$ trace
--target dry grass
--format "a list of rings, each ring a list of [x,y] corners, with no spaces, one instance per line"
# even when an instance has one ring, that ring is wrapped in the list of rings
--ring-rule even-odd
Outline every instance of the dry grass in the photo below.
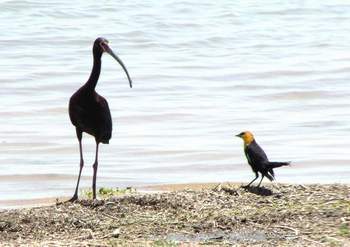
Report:
[[[278,188],[266,187],[258,190],[254,188],[247,190],[234,186],[228,185],[221,187],[146,194],[138,193],[113,197],[99,201],[83,200],[73,204],[69,203],[53,206],[28,209],[8,210],[0,212],[0,245],[61,246],[193,246],[199,245],[214,246],[251,245],[306,246],[349,246],[350,240],[350,188],[345,185],[283,185]]]

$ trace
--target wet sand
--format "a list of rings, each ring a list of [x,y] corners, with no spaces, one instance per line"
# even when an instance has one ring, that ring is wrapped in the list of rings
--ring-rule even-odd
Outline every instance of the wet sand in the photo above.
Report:
[[[68,200],[70,198],[62,197],[60,198],[39,198],[35,199],[17,200],[0,200],[0,209],[9,208],[26,208],[33,207],[46,206],[55,205],[57,201],[58,200],[62,201],[66,199]]]

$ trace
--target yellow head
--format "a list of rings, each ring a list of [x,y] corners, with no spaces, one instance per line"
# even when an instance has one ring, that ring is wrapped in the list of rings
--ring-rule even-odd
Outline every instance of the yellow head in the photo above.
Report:
[[[245,131],[235,136],[242,138],[244,142],[245,145],[249,145],[250,143],[254,141],[254,137],[252,133],[248,131]]]

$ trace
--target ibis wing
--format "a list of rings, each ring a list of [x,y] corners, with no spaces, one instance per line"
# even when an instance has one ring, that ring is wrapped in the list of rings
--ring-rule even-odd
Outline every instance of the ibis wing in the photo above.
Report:
[[[73,104],[75,105],[70,105],[69,109],[69,113],[72,124],[78,128],[79,129],[90,134],[93,134],[94,124],[95,121],[92,119],[91,114],[87,109],[77,104]]]
[[[101,139],[101,141],[106,142],[111,138],[112,132],[112,119],[108,103],[101,95],[100,97],[97,103],[98,103],[98,113],[97,113],[99,121],[98,126],[99,131],[99,135]]]
[[[90,134],[95,136],[96,140],[100,142],[107,143],[111,137],[112,129],[112,120],[108,104],[106,100],[101,96],[96,93],[91,97],[86,98],[80,101],[73,95],[70,101],[69,108],[69,113],[72,124],[82,131]]]

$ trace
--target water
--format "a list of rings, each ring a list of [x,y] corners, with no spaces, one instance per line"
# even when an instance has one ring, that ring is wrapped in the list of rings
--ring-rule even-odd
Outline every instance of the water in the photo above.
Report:
[[[104,55],[101,75],[97,91],[108,99],[114,123],[113,137],[109,145],[101,145],[97,186],[121,186],[166,183],[224,181],[238,181],[247,182],[254,177],[246,163],[242,150],[242,141],[232,135],[250,129],[271,160],[293,161],[293,165],[276,170],[278,182],[311,183],[349,182],[350,86],[350,4],[343,1],[218,1],[104,1],[51,1],[47,3],[40,1],[13,0],[0,2],[0,63],[1,67],[0,114],[0,189],[1,199],[26,199],[52,196],[71,195],[74,189],[79,166],[78,143],[67,113],[68,98],[87,80],[92,64],[91,48],[93,40],[100,35],[108,38],[111,46],[125,63],[134,82],[134,88],[130,89],[124,72],[110,56]],[[84,134],[85,165],[81,187],[90,187],[95,146],[92,137]]]

